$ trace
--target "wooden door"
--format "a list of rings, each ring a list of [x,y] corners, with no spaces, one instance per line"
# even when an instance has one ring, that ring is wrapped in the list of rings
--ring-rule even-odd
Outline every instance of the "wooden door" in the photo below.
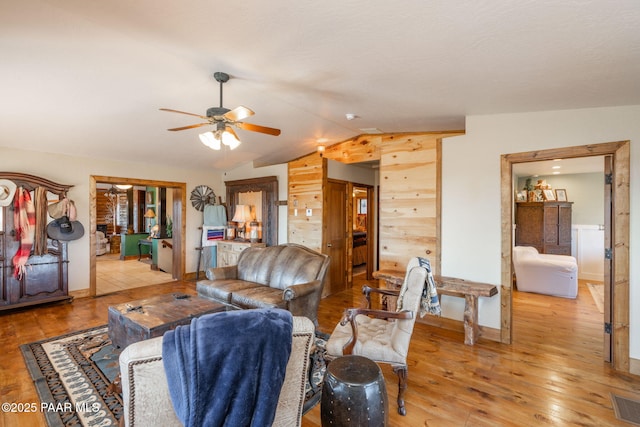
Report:
[[[328,284],[323,291],[323,296],[331,295],[347,288],[347,270],[346,257],[347,253],[346,249],[347,237],[347,205],[346,201],[347,193],[347,183],[338,181],[328,180],[325,191],[326,199],[326,204],[325,239],[326,245],[324,253],[330,256],[329,279]]]
[[[613,159],[611,155],[604,156],[604,171],[605,175],[604,196],[604,246],[605,250],[604,265],[604,275],[603,279],[604,283],[604,335],[603,352],[604,360],[608,362],[613,362],[612,357],[612,295],[613,289],[612,283],[614,275],[612,271],[613,265],[612,231],[613,229],[613,217],[612,213],[613,209],[612,199],[613,183]]]

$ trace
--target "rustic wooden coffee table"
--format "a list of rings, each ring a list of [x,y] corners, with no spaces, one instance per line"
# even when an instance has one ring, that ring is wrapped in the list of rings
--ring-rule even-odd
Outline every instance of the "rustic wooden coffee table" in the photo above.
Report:
[[[206,314],[230,310],[235,308],[199,296],[177,293],[154,296],[152,298],[142,299],[108,307],[108,333],[114,346],[124,348],[132,343],[163,335],[167,331],[173,329],[180,325],[189,324],[193,318]]]

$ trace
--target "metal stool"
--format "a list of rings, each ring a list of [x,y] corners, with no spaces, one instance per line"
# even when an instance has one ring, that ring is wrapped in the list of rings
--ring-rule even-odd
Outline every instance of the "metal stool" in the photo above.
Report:
[[[326,371],[321,398],[321,422],[323,427],[335,426],[339,427],[346,426],[386,426],[388,422],[388,401],[385,382],[381,371],[376,363],[365,357],[354,355],[348,355],[336,359],[330,362]]]

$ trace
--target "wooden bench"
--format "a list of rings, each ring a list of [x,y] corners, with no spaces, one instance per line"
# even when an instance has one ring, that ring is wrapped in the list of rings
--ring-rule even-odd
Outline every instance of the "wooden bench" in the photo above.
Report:
[[[472,345],[476,343],[480,333],[478,321],[478,297],[491,297],[498,294],[498,288],[494,285],[466,280],[457,278],[434,275],[438,294],[465,298],[464,318],[465,344]],[[405,272],[397,270],[380,270],[373,273],[373,277],[380,280],[385,280],[387,289],[399,289],[404,282]],[[383,303],[389,303],[388,298]]]

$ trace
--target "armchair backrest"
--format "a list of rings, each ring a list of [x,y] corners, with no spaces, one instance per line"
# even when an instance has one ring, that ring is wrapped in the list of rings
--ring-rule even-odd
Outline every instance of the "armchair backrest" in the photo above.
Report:
[[[391,342],[394,350],[405,357],[407,356],[411,337],[415,322],[419,312],[422,295],[428,273],[425,267],[420,266],[417,258],[412,258],[408,264],[404,282],[400,290],[397,307],[397,311],[410,311],[414,313],[411,319],[400,319],[396,320],[392,331]]]
[[[181,425],[173,409],[162,358],[162,336],[132,344],[125,348],[119,358],[119,363],[122,382],[123,415],[126,426],[177,426]],[[307,317],[293,316],[293,336],[291,353],[287,364],[284,383],[281,389],[273,426],[300,426],[305,398],[305,386],[308,376],[310,353],[315,341],[315,327]]]

